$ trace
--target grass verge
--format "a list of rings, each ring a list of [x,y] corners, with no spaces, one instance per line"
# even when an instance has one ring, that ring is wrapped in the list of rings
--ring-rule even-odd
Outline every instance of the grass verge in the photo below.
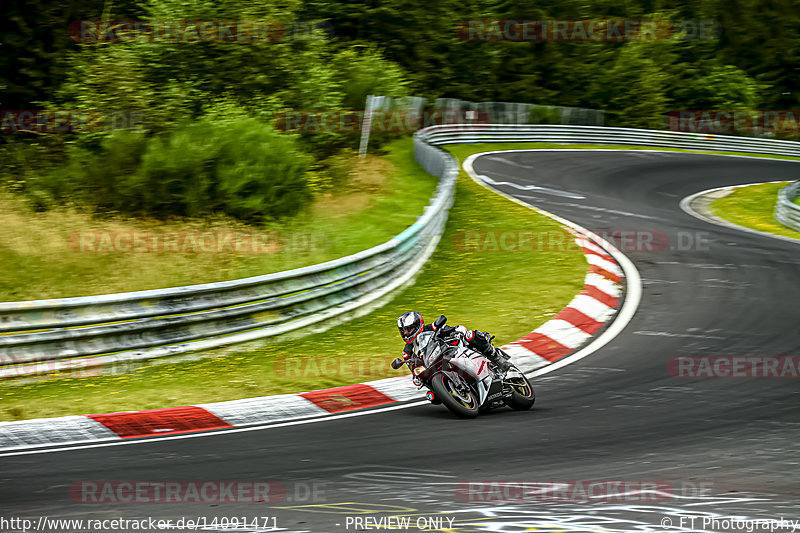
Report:
[[[20,197],[11,193],[0,194],[0,262],[4,268],[0,283],[0,301],[7,301],[78,296],[140,290],[235,279],[290,269],[326,261],[351,254],[387,241],[415,221],[432,195],[437,179],[408,162],[412,152],[411,143],[399,141],[389,146],[389,156],[359,160],[349,182],[337,194],[319,196],[303,214],[289,221],[256,228],[222,216],[210,219],[161,221],[113,217],[100,219],[75,209],[61,208],[41,213],[32,212]],[[121,241],[118,248],[110,240],[103,246],[99,234],[145,235],[175,232],[217,232],[246,234],[263,233],[266,245],[247,246],[247,240],[242,239],[244,254],[223,246],[221,254],[210,243],[205,253],[183,238],[176,248],[188,253],[135,253],[118,251],[132,241]],[[81,246],[81,235],[96,239],[87,246]]]
[[[26,384],[0,383],[0,419],[5,420],[156,408],[311,390],[404,374],[389,367],[390,360],[399,354],[403,346],[396,329],[396,316],[410,309],[419,310],[429,322],[443,312],[451,322],[493,332],[498,346],[521,337],[562,309],[582,287],[587,265],[579,248],[555,246],[545,251],[496,251],[493,247],[477,250],[463,247],[464,231],[512,232],[531,231],[546,235],[565,234],[562,228],[550,219],[492,193],[461,174],[445,232],[434,255],[421,272],[415,284],[398,294],[389,304],[366,316],[329,331],[253,350],[233,352],[226,356],[143,367],[130,374],[56,379]],[[390,146],[390,157],[400,174],[423,172],[413,159],[410,139]],[[461,146],[456,148],[460,157],[486,148]]]
[[[711,203],[711,211],[716,215],[735,224],[752,229],[777,235],[800,239],[800,233],[780,224],[774,217],[774,213],[778,192],[790,182],[782,182],[780,183],[767,183],[734,189],[731,193]]]

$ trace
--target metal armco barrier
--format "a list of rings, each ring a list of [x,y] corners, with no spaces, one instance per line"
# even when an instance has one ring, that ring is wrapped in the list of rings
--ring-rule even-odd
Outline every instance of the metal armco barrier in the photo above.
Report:
[[[537,142],[652,146],[700,150],[746,152],[795,156],[800,156],[800,142],[682,132],[589,126],[561,125],[519,125],[470,124],[451,126],[433,126],[419,132],[423,141],[436,145],[459,143],[517,142]]]
[[[126,293],[61,299],[0,303],[0,332],[13,333],[0,336],[0,377],[13,377],[57,370],[77,369],[153,358],[255,340],[296,330],[365,308],[412,279],[434,250],[441,236],[453,198],[457,167],[452,158],[450,164],[443,164],[434,174],[441,178],[436,193],[416,223],[386,243],[350,256],[320,264],[272,274],[224,282]],[[439,161],[450,158],[442,152]]]
[[[429,127],[414,134],[415,159],[429,172],[441,178],[436,194],[418,221],[390,241],[357,254],[320,264],[283,272],[232,281],[128,293],[61,299],[0,303],[0,332],[12,334],[0,335],[0,377],[12,377],[55,370],[76,369],[166,356],[256,340],[285,333],[369,308],[413,278],[437,246],[453,199],[458,166],[453,158],[435,145],[489,142],[535,142],[638,145],[707,150],[748,152],[800,156],[800,143],[794,142],[664,131],[586,126],[530,125],[463,125]]]
[[[793,202],[800,196],[800,181],[795,181],[785,187],[779,191],[774,215],[777,221],[793,230],[800,231],[800,206]]]

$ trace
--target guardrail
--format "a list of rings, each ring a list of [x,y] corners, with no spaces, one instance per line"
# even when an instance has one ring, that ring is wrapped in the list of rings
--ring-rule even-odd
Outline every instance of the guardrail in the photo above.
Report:
[[[13,377],[59,370],[85,368],[159,357],[260,339],[315,325],[343,315],[363,314],[388,294],[413,278],[434,250],[440,238],[453,198],[457,168],[454,160],[436,148],[428,146],[428,150],[441,152],[438,166],[428,170],[441,178],[435,195],[416,222],[388,242],[353,255],[324,263],[277,273],[230,281],[163,289],[75,298],[0,303],[0,332],[12,334],[0,335],[0,377]]]
[[[58,370],[81,368],[166,356],[260,339],[319,324],[330,319],[364,312],[413,277],[434,250],[442,232],[453,197],[458,167],[454,159],[435,145],[488,142],[537,142],[635,145],[800,156],[800,143],[794,142],[664,131],[584,126],[536,125],[484,125],[432,126],[414,134],[415,158],[427,171],[441,178],[436,194],[416,223],[388,242],[365,251],[333,261],[289,271],[238,280],[174,288],[87,297],[22,302],[0,303],[0,332],[16,334],[0,335],[0,378]]]
[[[560,125],[512,125],[470,124],[457,126],[433,126],[421,131],[421,140],[436,145],[456,143],[537,142],[653,146],[700,150],[746,152],[781,155],[800,156],[800,142],[668,131],[590,126]]]
[[[793,230],[800,231],[800,205],[793,202],[800,196],[800,181],[796,181],[791,183],[779,191],[774,216],[777,221]]]

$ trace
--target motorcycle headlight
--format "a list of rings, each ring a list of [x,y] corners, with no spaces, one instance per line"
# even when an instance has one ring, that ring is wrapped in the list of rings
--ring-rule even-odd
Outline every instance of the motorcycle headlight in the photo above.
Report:
[[[422,366],[419,366],[414,369],[414,374],[418,376],[419,375],[427,370],[426,367]]]

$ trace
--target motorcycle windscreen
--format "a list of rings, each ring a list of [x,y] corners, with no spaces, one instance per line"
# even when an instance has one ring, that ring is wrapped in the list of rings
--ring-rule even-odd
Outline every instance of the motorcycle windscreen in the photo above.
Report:
[[[445,346],[440,342],[435,342],[431,341],[427,343],[424,352],[423,359],[425,366],[430,367],[434,366],[435,362],[442,357]]]
[[[414,342],[413,348],[416,355],[424,360],[424,355],[433,335],[433,332],[421,332],[417,337]]]

